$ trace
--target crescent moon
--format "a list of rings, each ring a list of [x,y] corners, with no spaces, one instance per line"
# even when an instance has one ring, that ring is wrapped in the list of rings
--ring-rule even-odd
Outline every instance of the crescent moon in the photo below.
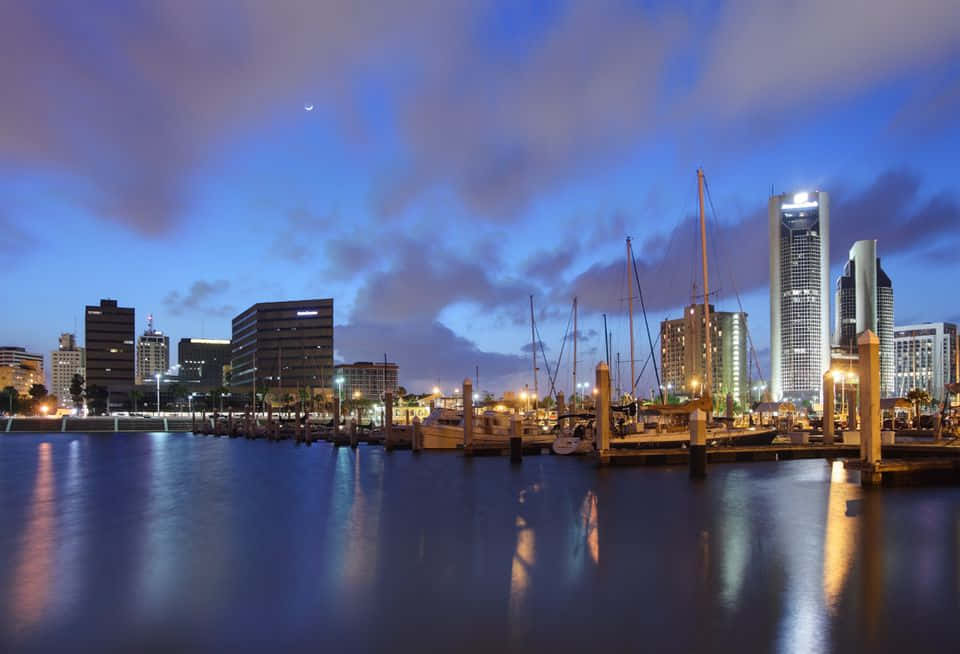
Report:
[[[305,110],[308,111],[308,112],[313,110],[314,109],[314,105],[312,104],[305,104],[304,107]]]

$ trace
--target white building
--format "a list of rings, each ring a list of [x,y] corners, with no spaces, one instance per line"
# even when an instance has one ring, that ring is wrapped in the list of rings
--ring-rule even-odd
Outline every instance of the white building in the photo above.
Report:
[[[911,389],[922,389],[927,391],[932,398],[942,402],[944,395],[944,385],[948,383],[956,383],[960,377],[960,345],[957,324],[939,322],[897,326],[894,330],[894,342],[896,366],[895,381],[895,394],[904,398]]]
[[[74,406],[70,391],[71,383],[74,375],[78,374],[85,378],[85,353],[83,349],[76,346],[75,335],[71,333],[62,333],[60,336],[58,349],[51,352],[51,393],[57,396],[60,407],[70,408]]]
[[[152,315],[148,315],[148,328],[138,339],[136,351],[136,384],[150,383],[157,374],[164,375],[170,367],[169,336],[164,335],[163,332],[154,329]]]
[[[831,365],[829,322],[829,195],[824,191],[784,194],[771,197],[768,204],[770,255],[771,394],[774,400],[784,399],[819,402],[822,389],[822,375]]]

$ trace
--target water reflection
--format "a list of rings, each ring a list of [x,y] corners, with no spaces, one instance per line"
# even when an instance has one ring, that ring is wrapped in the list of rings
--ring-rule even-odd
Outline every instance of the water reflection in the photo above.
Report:
[[[857,521],[848,515],[848,502],[860,499],[861,491],[859,486],[848,481],[847,474],[842,461],[837,460],[832,463],[823,548],[823,593],[827,608],[835,615],[839,609],[841,595],[853,561],[857,547]]]
[[[21,628],[29,628],[42,617],[51,599],[52,568],[55,544],[54,526],[55,522],[55,491],[52,467],[52,446],[48,441],[38,445],[37,469],[30,506],[30,512],[16,569],[14,585],[16,591],[14,603],[14,621]]]
[[[530,587],[531,570],[535,562],[535,534],[533,529],[522,516],[517,515],[515,520],[516,534],[516,544],[512,561],[510,585],[510,612],[513,617],[521,613],[524,598]]]
[[[733,471],[725,477],[722,489],[722,514],[716,522],[722,548],[720,564],[721,592],[721,599],[725,607],[732,611],[737,609],[750,554],[751,533],[748,504],[750,486],[745,481],[744,471]]]

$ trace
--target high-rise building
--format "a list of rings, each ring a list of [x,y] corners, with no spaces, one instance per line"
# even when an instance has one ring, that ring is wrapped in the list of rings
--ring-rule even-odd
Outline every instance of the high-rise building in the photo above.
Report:
[[[359,362],[351,364],[338,364],[335,368],[335,383],[334,390],[338,393],[342,393],[343,399],[352,398],[354,393],[358,393],[364,398],[374,400],[382,400],[384,392],[391,391],[396,398],[398,387],[398,367],[397,363]]]
[[[829,195],[825,192],[816,191],[777,195],[770,198],[768,205],[770,253],[771,394],[775,400],[784,399],[819,402],[822,390],[822,375],[830,367],[829,302]]]
[[[942,402],[944,398],[944,385],[950,383],[957,383],[960,378],[960,343],[957,324],[938,322],[898,326],[894,327],[895,364],[895,394],[899,397],[905,397],[913,389],[926,390],[932,398]]]
[[[162,332],[154,328],[152,315],[148,315],[146,331],[137,339],[137,359],[136,384],[150,383],[158,375],[164,375],[168,370],[170,366],[169,337]]]
[[[682,318],[661,321],[661,383],[670,394],[699,394],[705,381],[706,361],[706,328],[702,304],[693,304],[686,307]],[[742,312],[716,312],[711,305],[710,311],[711,329],[711,362],[713,389],[712,395],[723,398],[729,392],[736,401],[744,405],[749,401],[749,391],[747,379],[747,314]]]
[[[78,374],[85,378],[85,358],[83,348],[78,347],[74,333],[61,333],[59,341],[58,349],[51,352],[51,391],[58,399],[59,407],[72,408],[74,404],[70,392],[70,388],[74,375]]]
[[[179,376],[181,380],[189,382],[196,382],[198,387],[203,390],[209,390],[220,387],[223,383],[223,368],[231,363],[231,341],[224,339],[192,338],[181,338],[178,345],[178,354]]]
[[[333,375],[333,299],[303,300],[255,304],[235,317],[232,322],[231,388],[251,392],[255,381],[258,391],[294,393],[299,389],[330,388]]]
[[[33,384],[44,384],[44,378],[43,355],[27,352],[25,348],[13,346],[0,346],[0,389],[10,386],[14,387],[20,395],[27,396]]]
[[[854,243],[849,252],[849,257],[842,274],[837,280],[834,309],[834,345],[846,354],[855,354],[857,350],[857,335],[867,329],[877,334],[880,342],[879,356],[880,364],[880,392],[883,397],[894,395],[894,380],[896,365],[894,358],[894,315],[892,282],[882,268],[877,256],[877,240],[862,240]]]
[[[97,386],[107,389],[109,393],[126,395],[132,388],[135,381],[135,312],[133,308],[119,307],[116,300],[102,299],[99,305],[86,306],[85,315],[86,387]]]

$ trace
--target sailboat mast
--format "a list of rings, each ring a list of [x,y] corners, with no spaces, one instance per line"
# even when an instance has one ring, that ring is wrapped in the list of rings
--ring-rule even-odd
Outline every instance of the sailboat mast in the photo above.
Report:
[[[536,410],[539,396],[538,385],[537,364],[536,347],[535,326],[535,322],[533,300],[533,296],[531,293],[530,298],[531,332],[531,341],[532,361],[533,371],[534,393],[534,399],[533,404],[534,410]]]
[[[697,172],[700,226],[701,238],[702,262],[704,293],[704,310],[706,355],[705,362],[706,366],[704,388],[702,395],[712,396],[712,360],[711,327],[709,300],[708,270],[704,206],[703,183],[704,176],[702,168],[698,168]]]
[[[573,299],[573,312],[574,326],[573,337],[573,396],[574,408],[576,408],[577,396],[578,391],[576,378],[577,374],[577,342],[578,338],[577,321],[577,299],[576,295]]]
[[[626,237],[626,257],[628,292],[628,302],[630,345],[630,395],[632,399],[635,395],[635,386],[636,382],[635,369],[634,334],[633,318],[632,265],[632,256],[631,237]]]

